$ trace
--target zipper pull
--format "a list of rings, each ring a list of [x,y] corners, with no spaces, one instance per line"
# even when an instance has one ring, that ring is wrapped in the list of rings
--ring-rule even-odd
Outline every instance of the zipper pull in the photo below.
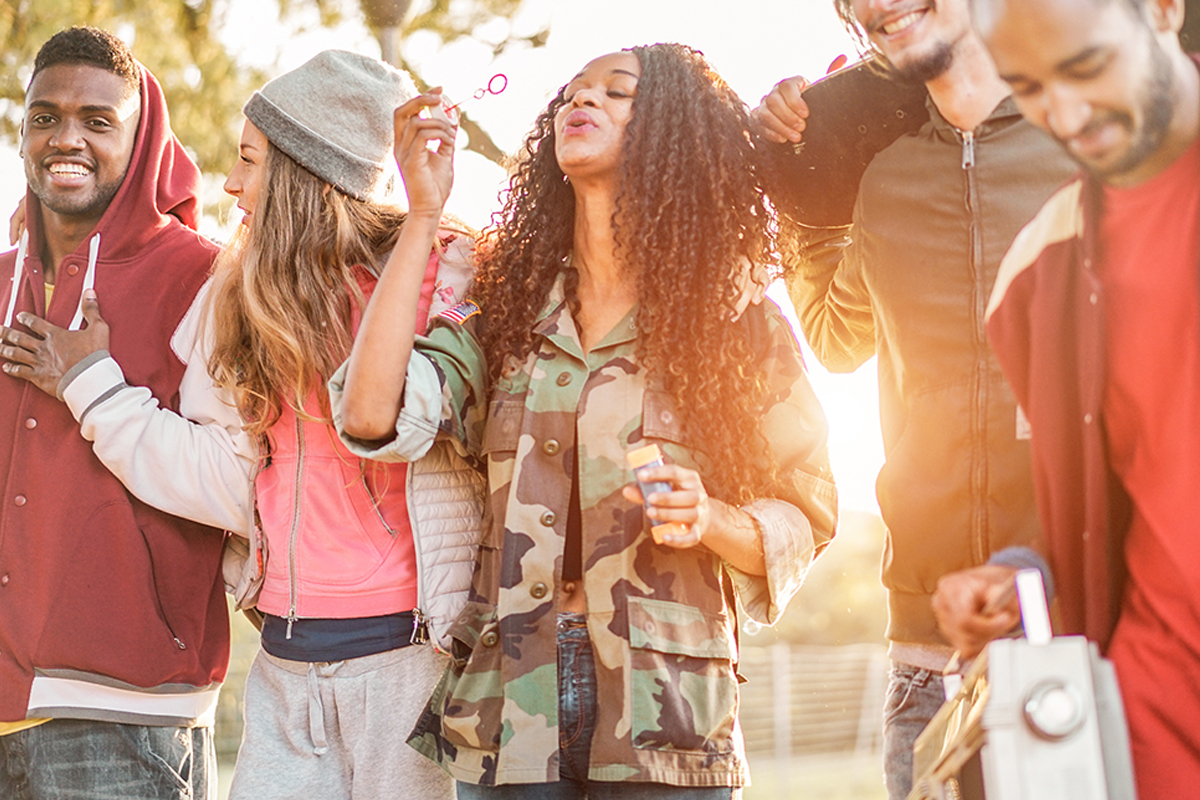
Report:
[[[292,614],[289,614],[288,621],[285,638],[289,640],[292,638],[292,632],[293,624],[296,618],[293,612]]]
[[[173,636],[174,641],[180,650],[186,650],[186,646],[185,643],[175,636]]]
[[[414,621],[412,633],[410,637],[410,644],[419,645],[429,642],[428,633],[428,621],[419,608],[413,609],[413,617]]]
[[[974,135],[973,131],[964,131],[961,133],[963,146],[962,167],[964,171],[974,167],[975,165],[975,156]]]

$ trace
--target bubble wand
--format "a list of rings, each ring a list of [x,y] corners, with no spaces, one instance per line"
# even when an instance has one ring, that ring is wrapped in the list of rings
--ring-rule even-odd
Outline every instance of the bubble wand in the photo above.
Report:
[[[503,73],[497,73],[489,79],[486,85],[479,88],[468,98],[450,106],[444,101],[440,109],[452,123],[457,124],[458,108],[471,100],[478,100],[490,95],[498,95],[505,91],[508,85],[508,77]]]

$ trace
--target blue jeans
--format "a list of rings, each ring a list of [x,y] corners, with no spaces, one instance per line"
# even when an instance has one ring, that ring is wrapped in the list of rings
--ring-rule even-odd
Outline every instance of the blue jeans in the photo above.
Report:
[[[105,722],[67,719],[50,721],[39,726],[0,737],[0,798],[7,800],[58,800],[62,798],[86,798],[90,800],[205,800],[216,795],[216,767],[211,728],[186,728],[128,725]]]
[[[595,726],[596,684],[593,653],[584,614],[560,614],[557,632],[559,698],[560,780],[554,783],[483,786],[457,782],[457,800],[617,800],[731,800],[734,790],[729,787],[682,787],[656,783],[590,781],[587,777],[590,759],[590,745]]]
[[[918,736],[945,701],[942,676],[930,670],[892,661],[884,707],[883,736],[884,776],[889,800],[904,800],[911,791],[913,784],[913,747]]]

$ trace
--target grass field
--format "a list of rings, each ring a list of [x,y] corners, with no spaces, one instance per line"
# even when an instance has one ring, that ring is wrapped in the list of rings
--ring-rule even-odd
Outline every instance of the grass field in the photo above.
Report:
[[[801,757],[781,764],[768,759],[750,757],[753,784],[744,791],[742,800],[882,800],[886,799],[879,753],[860,756],[848,754]]]

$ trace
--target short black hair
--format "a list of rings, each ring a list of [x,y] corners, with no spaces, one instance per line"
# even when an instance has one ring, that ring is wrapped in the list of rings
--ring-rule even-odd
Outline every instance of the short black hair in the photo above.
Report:
[[[58,65],[91,65],[123,77],[132,91],[140,92],[141,84],[140,68],[126,44],[112,32],[89,26],[76,26],[61,31],[50,38],[40,49],[35,59],[33,74],[29,82],[43,69]]]

